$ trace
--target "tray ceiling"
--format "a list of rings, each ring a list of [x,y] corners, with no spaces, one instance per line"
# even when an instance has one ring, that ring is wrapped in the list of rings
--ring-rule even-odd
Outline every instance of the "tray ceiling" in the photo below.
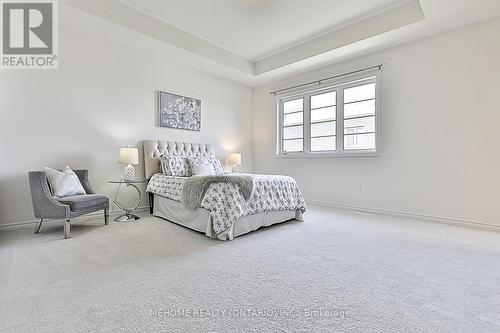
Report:
[[[148,0],[122,0],[122,3],[129,5],[136,9],[143,11],[175,26],[227,49],[247,59],[255,61],[288,48],[306,40],[312,39],[327,32],[383,11],[402,3],[409,2],[405,0],[255,0]]]
[[[73,9],[65,11],[67,23],[90,34],[103,35],[103,29],[108,37],[140,50],[147,49],[161,57],[173,57],[187,65],[249,85],[254,86],[394,46],[485,20],[500,16],[500,1],[494,0],[237,0],[64,0],[65,4]],[[74,9],[102,19],[103,26],[82,26]]]

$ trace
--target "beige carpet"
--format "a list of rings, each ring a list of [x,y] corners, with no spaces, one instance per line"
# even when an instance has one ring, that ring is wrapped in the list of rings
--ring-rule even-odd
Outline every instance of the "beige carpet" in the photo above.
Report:
[[[72,227],[73,239],[63,240],[62,227],[57,223],[43,225],[40,235],[33,235],[31,226],[0,231],[0,332],[135,332],[328,332],[339,331],[374,332],[500,332],[500,233],[391,217],[360,214],[310,206],[304,223],[291,222],[260,230],[229,242],[221,242],[160,219],[149,216],[130,224],[111,223],[107,228],[101,221],[86,221]]]

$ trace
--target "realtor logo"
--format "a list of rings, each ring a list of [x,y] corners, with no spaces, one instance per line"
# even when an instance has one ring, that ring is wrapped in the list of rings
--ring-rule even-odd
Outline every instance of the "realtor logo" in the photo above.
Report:
[[[58,63],[58,29],[57,20],[58,22],[57,0],[16,1],[10,0],[0,0],[1,6],[2,27],[1,68],[22,69],[57,69]]]

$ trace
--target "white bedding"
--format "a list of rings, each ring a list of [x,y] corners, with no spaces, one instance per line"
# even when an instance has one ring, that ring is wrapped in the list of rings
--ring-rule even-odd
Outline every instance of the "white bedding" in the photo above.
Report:
[[[232,184],[222,183],[216,183],[212,184],[206,193],[201,203],[201,208],[207,209],[210,213],[213,229],[216,234],[221,234],[230,229],[237,220],[243,217],[268,211],[281,211],[288,210],[297,211],[301,213],[305,212],[306,206],[304,199],[296,182],[292,177],[285,176],[265,175],[250,175],[254,182],[254,190],[252,195],[248,201],[245,200],[236,186]],[[182,190],[186,177],[181,177],[167,176],[159,173],[152,176],[147,188],[147,192],[162,196],[175,201],[182,202]]]

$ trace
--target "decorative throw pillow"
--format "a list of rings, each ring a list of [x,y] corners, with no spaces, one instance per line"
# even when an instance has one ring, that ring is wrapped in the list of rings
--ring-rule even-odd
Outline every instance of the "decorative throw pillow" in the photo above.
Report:
[[[52,194],[57,197],[62,197],[72,195],[82,195],[86,194],[86,193],[78,177],[74,171],[67,165],[62,171],[57,170],[47,167],[44,168],[49,183],[51,188]]]
[[[170,169],[169,162],[169,156],[171,155],[162,155],[160,158],[161,167],[162,173],[168,176],[172,176],[172,173]]]
[[[191,171],[189,163],[187,158],[179,155],[166,154],[162,156],[162,170],[164,174],[174,176],[187,177],[191,176]]]
[[[224,173],[223,169],[219,160],[214,154],[211,154],[206,156],[201,156],[191,157],[189,158],[189,162],[192,170],[194,165],[205,165],[210,164],[214,170],[212,174],[219,175],[225,174]],[[193,169],[193,174],[195,174],[194,170]],[[207,171],[210,170],[209,168]]]
[[[189,162],[191,169],[193,175],[214,175],[216,174],[213,163],[209,158],[205,157],[191,157],[190,159],[189,157]]]
[[[214,167],[215,173],[215,174],[219,175],[223,175],[224,173],[224,171],[221,164],[219,159],[213,154],[212,154],[208,156],[210,160],[211,160]]]

